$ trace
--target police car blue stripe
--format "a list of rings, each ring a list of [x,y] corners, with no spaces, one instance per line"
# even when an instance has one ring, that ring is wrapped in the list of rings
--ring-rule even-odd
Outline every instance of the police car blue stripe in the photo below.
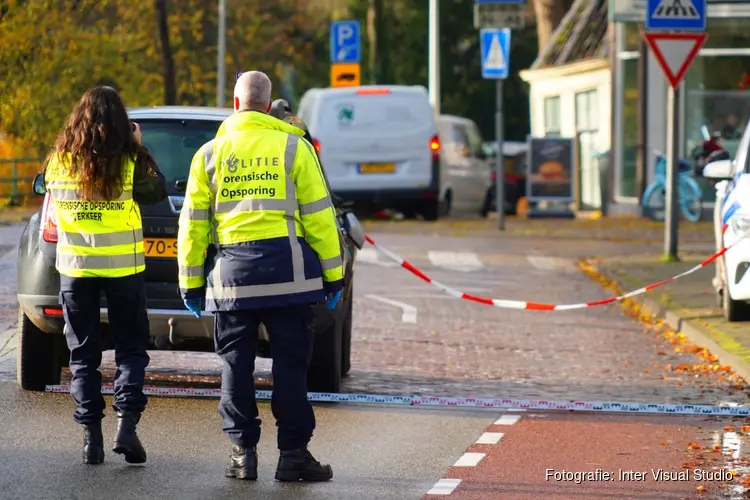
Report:
[[[727,224],[729,220],[737,211],[740,207],[740,205],[738,201],[736,201],[732,203],[732,204],[724,215],[723,217],[722,224],[723,225]]]

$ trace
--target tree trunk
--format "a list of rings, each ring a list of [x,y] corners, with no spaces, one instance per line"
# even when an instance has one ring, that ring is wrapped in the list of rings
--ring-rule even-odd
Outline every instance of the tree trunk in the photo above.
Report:
[[[566,13],[566,9],[568,2],[564,0],[533,0],[537,24],[538,54],[542,54],[552,37],[552,35]]]
[[[176,105],[176,94],[175,71],[174,62],[169,37],[166,0],[154,0],[156,12],[160,46],[162,59],[162,69],[164,81],[164,105]]]

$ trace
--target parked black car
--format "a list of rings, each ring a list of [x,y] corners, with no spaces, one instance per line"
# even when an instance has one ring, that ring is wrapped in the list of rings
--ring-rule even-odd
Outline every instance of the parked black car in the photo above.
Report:
[[[157,205],[141,207],[145,243],[147,304],[150,321],[152,342],[155,349],[213,352],[213,314],[204,312],[199,320],[185,308],[179,293],[177,278],[176,245],[179,212],[182,206],[190,164],[194,153],[205,143],[214,137],[222,121],[231,114],[231,109],[169,106],[128,110],[130,117],[140,124],[144,143],[156,160],[167,181],[168,199]],[[60,384],[62,367],[67,366],[69,354],[63,336],[64,319],[59,300],[59,275],[55,268],[57,230],[49,216],[54,207],[45,191],[43,173],[34,180],[34,192],[45,197],[42,208],[30,219],[21,237],[17,262],[19,314],[17,379],[23,389],[43,391],[47,385]],[[313,358],[309,372],[309,390],[315,392],[339,392],[341,380],[350,370],[354,264],[357,252],[364,244],[364,233],[355,216],[338,201],[337,211],[345,269],[345,289],[336,308],[329,311],[324,304],[318,308],[315,328],[316,334]],[[108,333],[106,301],[102,299],[100,314],[105,341],[104,349],[112,349],[112,341]],[[270,357],[268,334],[261,324],[258,351],[259,357]]]
[[[516,215],[519,200],[526,195],[526,180],[527,144],[522,142],[504,142],[503,146],[504,176],[504,196],[505,214]],[[496,211],[496,173],[494,169],[490,175],[491,184],[486,190],[481,212],[481,217],[486,217],[491,212]],[[484,144],[484,148],[488,157],[497,157],[497,143],[493,142]]]

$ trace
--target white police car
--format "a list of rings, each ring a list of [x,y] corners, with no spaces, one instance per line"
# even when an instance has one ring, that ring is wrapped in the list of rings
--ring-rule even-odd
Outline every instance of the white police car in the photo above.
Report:
[[[750,167],[750,156],[748,152],[750,144],[750,135],[747,130],[738,148],[735,160],[722,160],[711,162],[704,168],[703,176],[716,182],[716,201],[714,211],[714,228],[717,252],[725,247],[733,246],[724,255],[715,261],[716,274],[712,281],[727,321],[739,321],[750,320],[750,243]]]

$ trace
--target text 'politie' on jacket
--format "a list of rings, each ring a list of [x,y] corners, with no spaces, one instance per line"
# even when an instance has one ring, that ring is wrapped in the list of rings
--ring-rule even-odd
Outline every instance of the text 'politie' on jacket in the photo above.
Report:
[[[183,207],[180,215],[178,241],[179,285],[184,299],[205,297],[207,311],[250,309],[319,302],[325,300],[326,294],[339,290],[343,285],[342,247],[334,209],[321,167],[311,145],[302,138],[303,131],[274,117],[255,111],[237,112],[223,122],[215,139],[203,146],[193,158]]]

